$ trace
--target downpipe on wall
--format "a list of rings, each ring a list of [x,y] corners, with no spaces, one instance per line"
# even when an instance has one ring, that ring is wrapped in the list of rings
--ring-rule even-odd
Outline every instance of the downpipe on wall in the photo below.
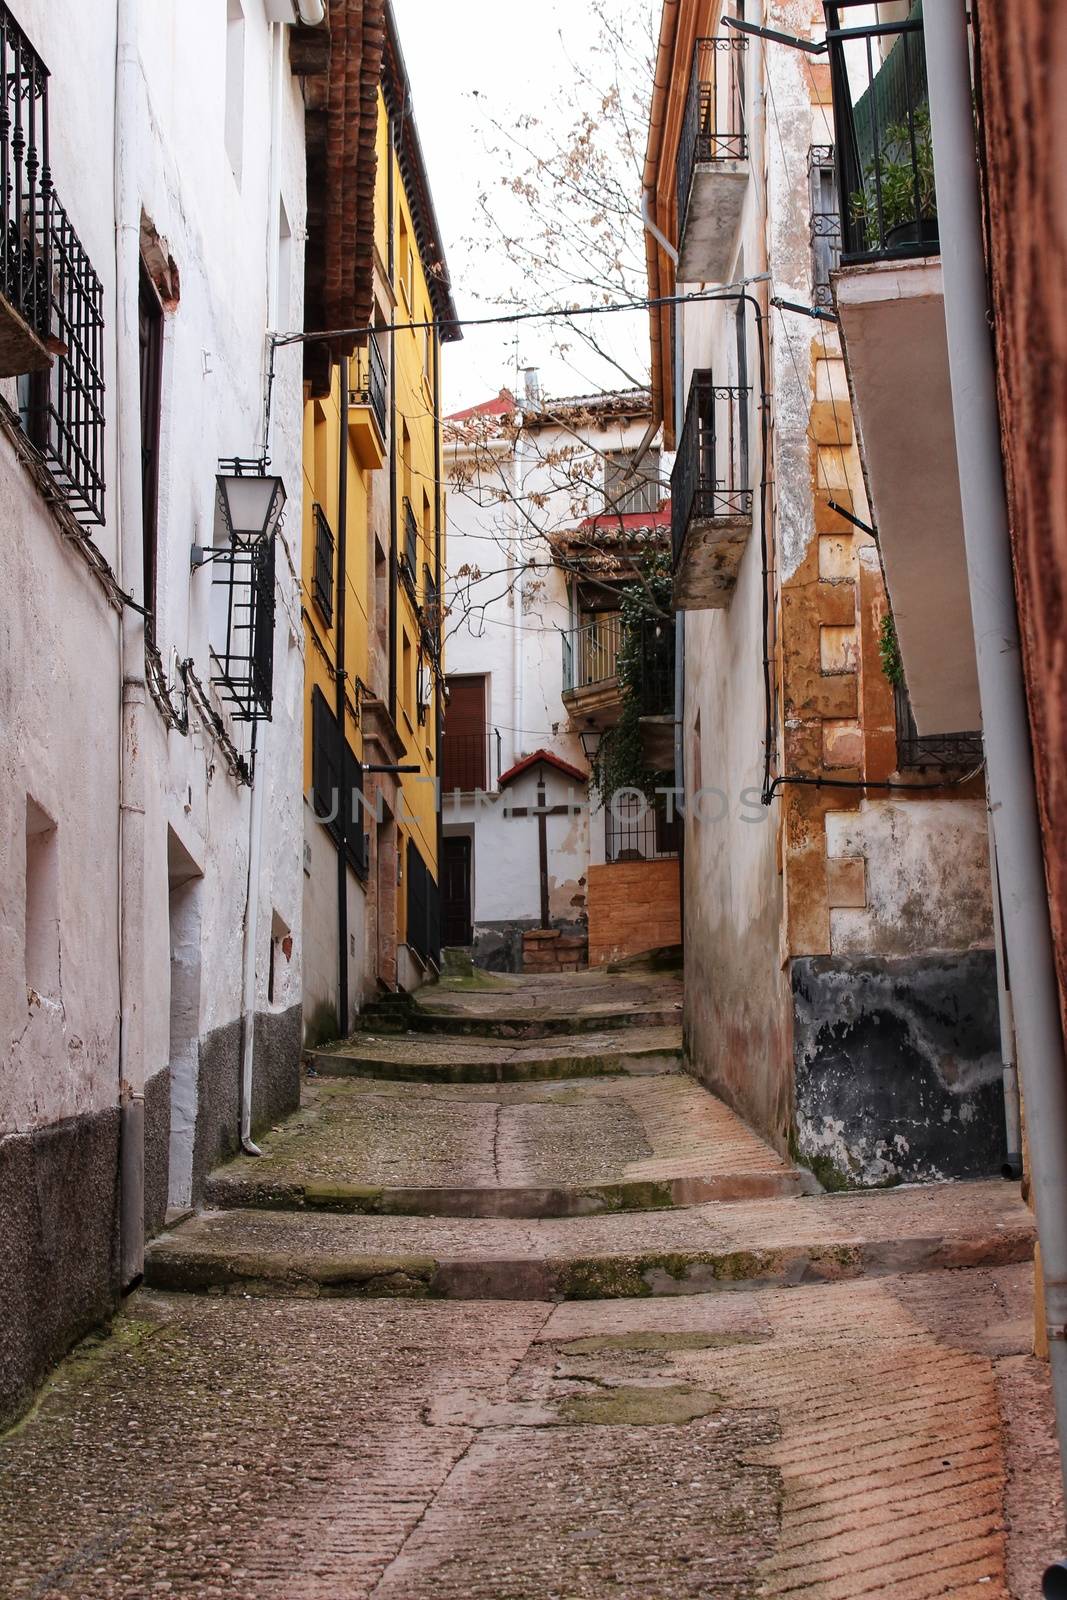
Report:
[[[251,785],[249,815],[248,855],[243,942],[241,1022],[241,1082],[240,1141],[242,1150],[249,1155],[260,1156],[263,1152],[252,1140],[252,1098],[254,1067],[256,980],[256,951],[258,931],[266,754],[266,742],[257,751],[259,723],[253,721],[250,754]]]
[[[119,757],[119,1077],[120,1145],[119,1252],[120,1288],[127,1291],[141,1280],[144,1257],[145,915],[145,617],[141,611],[124,605],[120,620],[121,733]],[[113,163],[116,228],[116,390],[118,493],[117,567],[120,587],[145,605],[140,436],[139,278],[141,214],[136,164],[139,81],[137,38],[137,0],[116,0],[116,95]]]
[[[1005,1179],[1018,1181],[1023,1177],[1021,1111],[1015,1043],[1014,1019],[1009,970],[1004,943],[1000,882],[993,825],[992,811],[987,799],[993,918],[996,960],[1005,1122],[1005,1158],[1001,1171]]]
[[[1004,942],[1012,979],[1018,1061],[1027,1116],[1034,1202],[1041,1249],[1052,1383],[1063,1475],[1067,1483],[1067,1079],[1011,559],[981,227],[966,0],[941,0],[925,9],[924,24],[953,411],[994,839],[1000,871]],[[1067,1594],[1067,1568],[1046,1574],[1045,1595]]]

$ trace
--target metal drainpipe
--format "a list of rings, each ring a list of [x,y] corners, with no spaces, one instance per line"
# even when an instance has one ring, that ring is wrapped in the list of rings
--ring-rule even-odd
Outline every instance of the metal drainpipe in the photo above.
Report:
[[[684,796],[684,718],[685,612],[678,608],[674,620],[675,639],[674,694],[674,775],[675,801]],[[672,399],[676,443],[680,439],[684,418],[683,308],[677,303],[673,309],[675,333],[674,360],[672,364],[674,393]],[[676,267],[679,260],[678,252],[655,222],[651,191],[645,189],[642,195],[642,218],[645,228],[661,247]],[[684,827],[680,831],[679,894],[680,923],[684,940]]]
[[[397,710],[397,606],[398,570],[397,423],[395,333],[389,333],[390,453],[389,480],[390,540],[388,575],[388,688],[390,717],[395,725]],[[395,120],[391,114],[388,120],[387,142],[388,158],[387,181],[388,237],[388,268],[390,292],[395,293],[396,268],[395,235],[395,195],[394,172],[395,150]]]
[[[1019,1181],[1023,1175],[1021,1125],[1021,1110],[1016,1059],[1013,1010],[1010,979],[1004,945],[1002,904],[992,814],[987,798],[987,806],[994,934],[995,943],[1004,1104],[1006,1152],[1001,1174],[1007,1179]]]
[[[1018,1056],[1028,1127],[1033,1195],[1041,1248],[1051,1373],[1063,1474],[1067,1483],[1067,1081],[1011,561],[980,218],[978,178],[965,0],[941,0],[925,9],[924,22],[954,422],[992,817],[1001,879],[1004,937],[1013,986]]]
[[[125,606],[120,621],[121,735],[119,754],[119,933],[120,1287],[127,1290],[141,1279],[144,1255],[145,911],[145,625],[143,615]],[[124,590],[144,602],[143,521],[141,497],[139,319],[140,202],[136,166],[139,78],[137,39],[137,0],[117,0],[114,189],[116,220],[116,337],[119,503],[117,537],[119,582]]]
[[[337,881],[338,933],[338,1022],[342,1038],[349,1032],[348,880],[347,852],[350,794],[345,783],[346,751],[346,572],[347,550],[349,363],[346,357],[340,360],[340,440],[338,482],[337,575],[335,627],[335,711],[339,732],[340,790],[338,808]]]
[[[250,748],[250,764],[252,783],[249,805],[248,849],[243,942],[241,1020],[240,1143],[245,1153],[258,1157],[262,1152],[252,1139],[252,1096],[255,1036],[256,962],[258,931],[260,871],[262,853],[265,746],[257,749],[259,724],[253,721]]]
[[[434,484],[435,490],[435,568],[434,579],[437,597],[437,617],[435,621],[438,643],[436,665],[443,678],[443,625],[442,546],[443,524],[442,504],[441,403],[441,348],[439,328],[435,320],[433,335]],[[441,936],[441,883],[443,871],[443,801],[441,777],[441,759],[444,724],[444,702],[443,685],[435,675],[434,687],[435,719],[435,773],[436,837],[438,892],[438,935]],[[436,957],[441,965],[441,942]]]

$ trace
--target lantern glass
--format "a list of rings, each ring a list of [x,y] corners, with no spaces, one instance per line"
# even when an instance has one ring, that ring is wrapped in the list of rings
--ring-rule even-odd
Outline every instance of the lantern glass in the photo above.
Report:
[[[219,473],[217,477],[219,507],[232,542],[243,544],[255,543],[271,533],[279,520],[286,500],[285,488],[281,477],[262,473],[242,474]]]

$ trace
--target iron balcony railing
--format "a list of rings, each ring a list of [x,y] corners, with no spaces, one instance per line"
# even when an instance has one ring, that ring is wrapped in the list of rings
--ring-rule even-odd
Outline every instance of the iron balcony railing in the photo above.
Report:
[[[825,0],[835,131],[835,155],[844,263],[935,254],[939,249],[937,211],[921,0],[914,0],[908,19],[892,22],[872,21],[869,0]]]
[[[641,713],[650,716],[664,715],[674,710],[675,696],[675,632],[672,618],[646,617],[640,622],[639,661],[638,681]]]
[[[622,618],[618,612],[602,614],[562,635],[563,653],[563,691],[570,692],[602,684],[615,678],[622,641]]]
[[[749,475],[747,413],[750,388],[716,385],[710,370],[697,370],[693,375],[671,483],[673,561],[677,568],[686,535],[692,522],[752,516],[752,494]]]
[[[6,6],[0,3],[0,289],[9,304],[41,339],[48,337],[50,316],[51,182],[48,147],[47,69]]]
[[[313,597],[328,625],[332,625],[334,600],[334,563],[335,543],[334,536],[322,507],[316,503],[313,507],[313,514],[315,534],[313,580]]]
[[[501,735],[497,729],[487,729],[480,732],[466,732],[450,733],[446,726],[441,743],[441,793],[446,796],[458,791],[468,793],[480,790],[487,792],[494,787],[500,775]]]
[[[409,499],[405,497],[403,501],[404,538],[403,559],[405,563],[409,580],[413,585],[416,581],[418,556],[419,528],[414,510]]]
[[[980,765],[983,759],[983,737],[981,731],[922,735],[918,733],[906,685],[902,681],[894,686],[894,702],[898,768],[936,770],[941,769],[964,770]]]
[[[727,160],[745,160],[748,152],[746,127],[744,73],[748,40],[742,35],[732,34],[724,37],[701,38],[696,41],[677,160],[677,208],[679,231],[685,228],[695,170],[698,164]]]
[[[357,384],[350,397],[351,402],[369,406],[375,417],[384,441],[387,432],[388,400],[388,382],[385,364],[376,338],[371,336],[365,349],[357,351]]]
[[[841,229],[841,214],[838,199],[833,145],[812,145],[809,150],[810,234],[813,283],[813,304],[830,308],[833,302],[831,276],[840,263],[842,246]]]
[[[563,663],[563,693],[570,693],[610,683],[618,677],[620,657],[636,634],[636,675],[641,713],[649,715],[663,714],[672,709],[674,692],[674,631],[669,618],[648,617],[635,624],[625,624],[620,613],[607,613],[562,635]]]
[[[658,797],[654,803],[630,791],[619,791],[605,808],[605,856],[608,863],[670,859],[679,855],[682,831],[682,818],[672,805],[669,817],[667,813],[667,797]]]

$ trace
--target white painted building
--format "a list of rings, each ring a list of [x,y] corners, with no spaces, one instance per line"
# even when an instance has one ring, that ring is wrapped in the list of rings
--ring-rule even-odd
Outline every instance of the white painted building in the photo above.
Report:
[[[305,197],[304,106],[288,57],[297,8],[281,0],[86,0],[78,6],[15,0],[0,7],[0,32],[8,52],[5,113],[33,121],[21,199],[2,213],[5,253],[38,251],[34,270],[0,282],[0,528],[7,588],[1,676],[0,1004],[6,1049],[0,1084],[0,1416],[18,1409],[50,1360],[111,1307],[118,1288],[138,1276],[144,1233],[159,1229],[168,1206],[187,1206],[219,1159],[299,1099],[302,642],[299,589],[301,354],[280,350],[269,391],[267,329],[301,326]],[[234,559],[216,482],[221,460],[267,456],[282,487],[254,561]]]
[[[442,875],[444,943],[472,947],[476,963],[518,970],[524,931],[551,927],[576,938],[588,935],[588,875],[626,844],[589,788],[590,754],[620,708],[615,666],[620,640],[616,589],[627,577],[626,563],[611,554],[613,536],[659,528],[666,518],[660,452],[643,390],[543,401],[532,369],[520,407],[509,392],[452,417],[446,437],[448,483],[447,652],[450,700],[446,716],[442,779],[445,860]],[[538,783],[542,778],[549,808],[542,847],[536,810]]]

